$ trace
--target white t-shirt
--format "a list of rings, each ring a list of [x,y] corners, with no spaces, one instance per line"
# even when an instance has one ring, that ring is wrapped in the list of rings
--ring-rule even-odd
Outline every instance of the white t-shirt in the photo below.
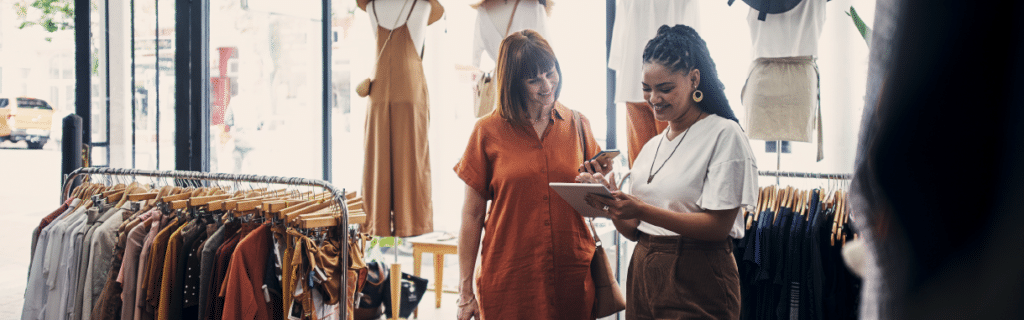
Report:
[[[803,0],[791,10],[778,14],[767,14],[765,21],[758,20],[759,11],[751,8],[747,18],[753,44],[754,58],[769,58],[807,56],[816,56],[820,37],[825,20],[825,12],[826,0]]]
[[[543,37],[548,38],[546,27],[547,16],[545,7],[536,0],[519,2],[518,7],[514,7],[515,15],[511,17],[511,13],[505,13],[505,21],[496,24],[497,17],[492,17],[488,9],[492,5],[496,6],[501,4],[484,3],[477,8],[477,15],[472,53],[473,65],[479,67],[482,53],[486,52],[492,61],[497,61],[501,42],[506,36],[505,32],[507,27],[509,34],[527,29],[531,29],[538,32]],[[511,27],[508,27],[508,17],[512,18]],[[509,2],[505,5],[510,7],[514,6],[514,2]],[[511,12],[512,8],[504,8]],[[495,8],[498,10],[503,8]]]
[[[713,114],[697,122],[683,134],[670,141],[664,133],[653,137],[643,148],[634,162],[631,172],[631,193],[646,203],[681,214],[687,214],[709,210],[722,210],[743,207],[753,210],[757,201],[758,189],[756,161],[746,136],[736,122]],[[638,230],[651,235],[679,235],[672,231],[641,221]],[[729,235],[736,239],[743,237],[745,229],[742,214],[738,213]],[[658,172],[648,185],[647,181],[653,164],[653,171]],[[681,143],[673,156],[669,156],[678,143]],[[663,162],[664,166],[658,171]]]
[[[656,36],[658,28],[664,25],[673,26],[677,24],[683,24],[691,27],[699,32],[699,1],[693,0],[617,0],[616,15],[612,35],[608,67],[616,71],[615,102],[644,102],[641,82],[642,78],[642,55],[647,42]]]

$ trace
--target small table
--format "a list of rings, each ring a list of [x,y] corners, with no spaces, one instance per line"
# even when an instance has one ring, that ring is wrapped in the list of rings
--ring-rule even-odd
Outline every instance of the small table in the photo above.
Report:
[[[424,252],[432,253],[434,257],[434,276],[435,308],[440,308],[441,304],[443,271],[445,254],[457,254],[457,239],[439,240],[435,238],[430,239],[414,240],[409,240],[413,248],[414,270],[414,275],[419,276],[421,271],[422,256]],[[416,315],[418,318],[418,309]]]

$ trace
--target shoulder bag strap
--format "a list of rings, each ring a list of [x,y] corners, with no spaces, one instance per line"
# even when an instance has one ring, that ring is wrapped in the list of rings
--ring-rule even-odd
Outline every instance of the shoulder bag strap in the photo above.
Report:
[[[582,125],[580,113],[573,109],[573,118],[578,134],[580,142],[583,152],[583,159],[586,160],[587,150],[586,142],[585,137],[585,133]],[[589,221],[590,228],[592,232],[594,240],[595,240],[596,246],[601,246],[602,243],[599,237],[593,224],[593,217]]]
[[[582,126],[580,113],[576,110],[572,110],[574,123],[576,127],[578,134],[582,152],[583,160],[588,160],[586,159],[587,151],[587,147],[585,138],[585,134],[584,130]]]
[[[509,34],[509,33],[513,20],[514,22],[514,17],[518,7],[520,0],[516,0],[515,4],[508,23],[507,26],[506,31],[504,35],[506,38]]]

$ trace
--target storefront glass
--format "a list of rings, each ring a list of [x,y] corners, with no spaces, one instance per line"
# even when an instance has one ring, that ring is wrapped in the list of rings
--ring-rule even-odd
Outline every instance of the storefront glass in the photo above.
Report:
[[[307,0],[286,2],[263,0],[242,1],[212,0],[210,4],[210,61],[211,171],[220,172],[322,178],[322,107],[323,73],[321,31],[321,1]]]

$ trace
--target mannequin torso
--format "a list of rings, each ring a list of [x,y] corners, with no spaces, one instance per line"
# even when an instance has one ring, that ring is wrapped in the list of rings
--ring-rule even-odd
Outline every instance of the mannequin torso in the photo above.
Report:
[[[400,27],[407,24],[411,38],[418,51],[422,50],[426,32],[426,28],[431,9],[430,5],[427,1],[415,0],[373,0],[368,3],[366,10],[370,17],[370,21],[375,33],[378,29],[378,22],[380,27],[390,30]],[[387,36],[387,33],[378,36]],[[409,17],[407,23],[405,17]],[[418,2],[413,6],[414,1]],[[411,17],[409,11],[412,10]]]
[[[497,0],[495,1],[485,1],[477,8],[478,12],[475,34],[473,58],[473,65],[480,68],[480,56],[481,52],[487,52],[492,61],[497,59],[497,55],[500,43],[506,35],[506,30],[511,33],[527,29],[535,30],[543,36],[547,38],[546,28],[547,14],[544,6],[536,0],[520,0],[516,7],[516,0]]]
[[[496,29],[503,32],[506,30],[509,21],[512,17],[513,10],[516,6],[516,0],[512,0],[510,1],[486,1],[480,6],[487,12],[491,19],[490,19]]]

